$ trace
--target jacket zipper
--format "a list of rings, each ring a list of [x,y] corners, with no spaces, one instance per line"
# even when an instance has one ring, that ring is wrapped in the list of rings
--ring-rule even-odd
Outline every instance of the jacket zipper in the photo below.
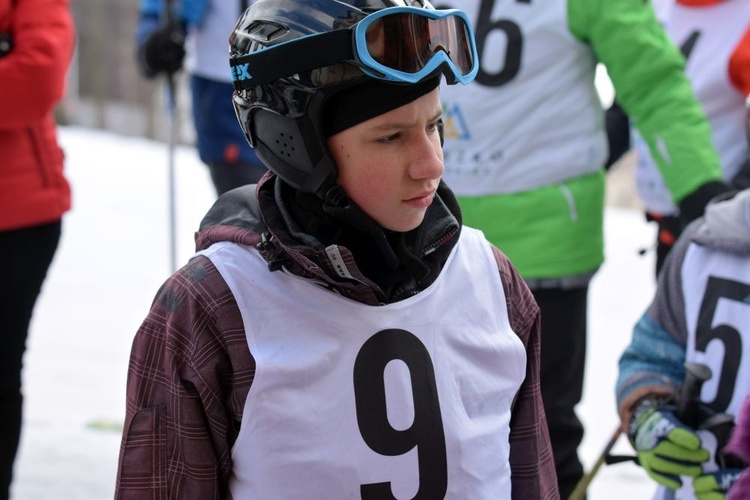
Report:
[[[33,127],[28,127],[28,133],[33,152],[37,163],[43,187],[47,188],[50,184],[49,180],[43,159],[39,142],[35,133]]]

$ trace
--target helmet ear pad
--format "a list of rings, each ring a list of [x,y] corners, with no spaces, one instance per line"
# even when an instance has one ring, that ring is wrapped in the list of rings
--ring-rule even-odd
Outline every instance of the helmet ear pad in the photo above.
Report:
[[[289,185],[298,190],[311,193],[325,192],[337,179],[337,168],[327,147],[327,142],[318,123],[313,123],[313,119],[319,119],[325,96],[322,92],[303,95],[294,91],[295,99],[287,100],[286,114],[282,114],[268,106],[251,105],[243,98],[235,94],[234,101],[235,109],[240,120],[248,141],[263,162]],[[297,107],[305,108],[305,113],[297,112]],[[299,99],[308,100],[303,105]]]
[[[270,110],[261,108],[255,110],[248,129],[254,138],[255,150],[262,161],[268,165],[273,166],[272,170],[294,188],[304,192],[314,193],[337,178],[337,169],[328,151],[326,139],[320,135],[308,116],[293,118],[280,115]]]

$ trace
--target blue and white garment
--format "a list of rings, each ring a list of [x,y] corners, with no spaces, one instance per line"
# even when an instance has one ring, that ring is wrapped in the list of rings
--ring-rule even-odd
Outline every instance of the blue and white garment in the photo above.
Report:
[[[569,27],[568,0],[521,2],[514,0],[464,0],[447,4],[465,11],[474,22],[480,54],[480,72],[470,91],[459,85],[441,87],[441,97],[444,107],[446,181],[459,196],[477,196],[521,192],[592,174],[600,170],[606,158],[607,148],[603,124],[602,106],[594,87],[596,62],[590,46],[576,39]],[[549,154],[551,145],[555,154]]]
[[[254,0],[174,0],[172,7],[174,18],[182,23],[187,30],[185,68],[191,75],[191,85],[193,121],[196,134],[196,144],[201,161],[209,165],[224,164],[255,165],[265,169],[255,152],[247,143],[242,128],[238,125],[232,101],[232,86],[228,52],[230,34],[242,12]],[[151,33],[164,22],[166,5],[169,0],[142,0],[140,6],[140,17],[136,31],[136,45],[141,46]]]

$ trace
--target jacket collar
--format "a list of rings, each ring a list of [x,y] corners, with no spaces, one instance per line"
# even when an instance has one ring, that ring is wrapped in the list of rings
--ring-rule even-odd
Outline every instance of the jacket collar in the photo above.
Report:
[[[218,241],[228,241],[257,246],[272,271],[281,269],[317,283],[354,300],[373,305],[401,300],[427,287],[437,278],[444,263],[459,238],[461,223],[460,211],[452,191],[441,181],[434,202],[427,210],[423,224],[409,233],[397,233],[384,230],[341,193],[331,193],[332,199],[325,202],[314,197],[301,196],[273,174],[267,174],[256,188],[249,186],[233,190],[221,196],[203,219],[196,240],[199,251]]]

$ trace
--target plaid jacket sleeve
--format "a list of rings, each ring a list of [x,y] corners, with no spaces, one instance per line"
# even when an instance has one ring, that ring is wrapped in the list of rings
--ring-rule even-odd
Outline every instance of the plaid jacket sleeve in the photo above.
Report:
[[[242,321],[235,300],[222,277],[206,257],[197,257],[167,280],[157,294],[150,311],[134,338],[129,366],[127,385],[127,406],[116,483],[115,499],[155,499],[208,500],[226,497],[231,469],[231,447],[236,437],[244,404],[254,373],[254,361],[249,354]]]
[[[541,395],[539,370],[540,366],[540,354],[541,322],[539,309],[528,287],[507,258],[501,251],[493,247],[506,298],[506,302],[510,324],[525,346],[527,355],[526,377],[516,397],[511,415],[510,454],[512,493],[512,498],[520,500],[546,500],[559,498],[553,457]]]

